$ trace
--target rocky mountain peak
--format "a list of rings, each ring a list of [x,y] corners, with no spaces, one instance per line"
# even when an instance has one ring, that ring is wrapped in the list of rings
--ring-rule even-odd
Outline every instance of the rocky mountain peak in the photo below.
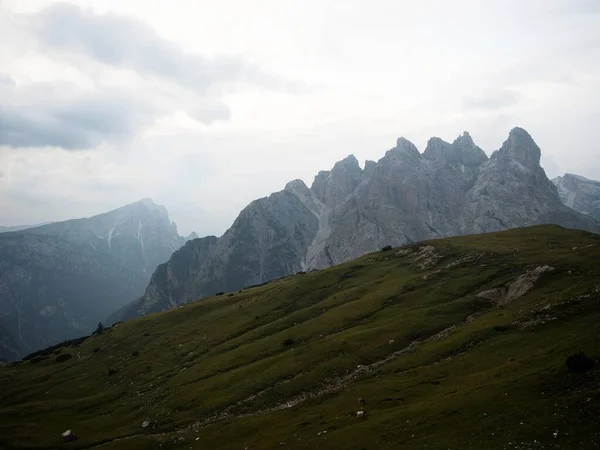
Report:
[[[151,213],[156,213],[164,217],[169,217],[166,207],[155,202],[150,198],[144,198],[133,203],[122,207],[115,211],[125,211],[130,210],[138,212],[143,211]],[[110,214],[110,212],[104,214]]]
[[[365,163],[363,171],[363,176],[370,176],[377,165],[378,164],[374,161],[370,160],[366,160]]]
[[[568,173],[564,175],[551,180],[556,187],[561,200],[565,205],[591,217],[600,221],[600,182],[586,178],[582,176]]]
[[[192,231],[185,239],[186,242],[191,240],[198,239],[199,239],[199,235],[194,231]]]
[[[503,144],[500,150],[495,153],[495,157],[504,158],[511,158],[526,166],[539,166],[540,163],[541,151],[528,132],[522,128],[516,127],[510,131],[508,139]]]
[[[332,172],[338,170],[346,170],[352,172],[359,172],[361,171],[358,160],[355,156],[351,154],[342,160],[335,163],[334,168],[333,166]]]
[[[409,155],[418,157],[420,154],[416,146],[412,142],[407,139],[403,137],[399,137],[397,140],[396,147],[392,150],[397,150],[398,152],[407,154]]]
[[[483,150],[475,144],[470,134],[466,130],[463,134],[457,137],[451,145],[455,148],[460,156],[461,163],[469,167],[478,166],[489,160],[487,156]]]
[[[356,187],[361,182],[362,171],[359,165],[358,161],[354,155],[349,155],[348,157],[336,163],[331,171],[322,171],[316,176],[311,189],[319,200],[325,204],[333,207],[346,198]]]
[[[452,144],[445,141],[438,137],[434,137],[429,140],[423,156],[429,160],[440,161],[455,164],[461,164],[470,167],[478,166],[487,161],[487,157],[483,151],[475,145],[471,137],[468,132],[464,132],[461,136],[457,137]]]
[[[387,151],[383,157],[377,163],[392,163],[395,161],[403,160],[407,158],[410,160],[414,160],[418,159],[422,156],[419,151],[415,145],[410,141],[403,137],[398,138],[395,147]]]
[[[439,160],[444,159],[453,162],[457,159],[458,156],[456,152],[454,147],[449,143],[445,141],[438,137],[431,137],[428,142],[425,150],[423,154],[424,157],[431,160]]]
[[[299,194],[305,196],[310,196],[310,191],[304,182],[300,179],[296,179],[287,183],[284,190],[290,192],[296,195]]]
[[[469,132],[465,130],[462,134],[455,139],[454,143],[457,144],[467,147],[474,147],[475,145],[473,140]]]

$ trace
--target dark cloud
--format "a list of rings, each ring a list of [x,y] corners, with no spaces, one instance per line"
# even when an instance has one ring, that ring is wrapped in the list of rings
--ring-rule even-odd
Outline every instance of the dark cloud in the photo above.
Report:
[[[8,92],[7,101],[0,110],[0,145],[15,147],[34,147],[55,146],[70,150],[87,149],[97,146],[104,142],[118,142],[131,138],[137,130],[152,123],[158,114],[157,109],[125,92],[118,91],[102,92],[83,92],[65,84],[43,84],[20,89],[14,89]]]
[[[520,98],[517,92],[509,90],[501,90],[493,93],[477,96],[468,96],[463,99],[463,105],[465,109],[486,110],[496,110],[515,105],[518,103]]]
[[[143,76],[153,76],[171,81],[201,94],[214,85],[220,83],[243,81],[272,88],[282,88],[291,87],[290,83],[267,74],[258,67],[235,57],[206,58],[197,54],[186,53],[173,43],[161,37],[149,26],[134,18],[112,14],[99,15],[71,4],[59,3],[46,8],[32,18],[33,29],[42,43],[52,49],[83,55],[110,66],[132,70]]]
[[[2,101],[0,112],[0,145],[15,147],[38,147],[55,146],[70,150],[94,148],[105,142],[113,143],[128,140],[160,117],[184,110],[193,119],[207,124],[229,120],[231,116],[230,108],[218,100],[223,91],[212,87],[240,82],[276,89],[293,89],[290,83],[269,75],[256,66],[234,57],[206,58],[200,55],[187,53],[174,44],[162,38],[151,28],[135,18],[112,14],[100,15],[72,4],[54,4],[31,16],[21,16],[20,21],[43,47],[47,54],[83,69],[90,68],[80,58],[86,58],[112,68],[134,71],[139,77],[156,79],[170,83],[157,88],[155,83],[140,83],[134,88],[107,88],[103,83],[110,83],[110,79],[104,80],[93,89],[79,89],[72,85],[55,83],[49,84],[19,85],[9,76],[0,73],[0,94]]]

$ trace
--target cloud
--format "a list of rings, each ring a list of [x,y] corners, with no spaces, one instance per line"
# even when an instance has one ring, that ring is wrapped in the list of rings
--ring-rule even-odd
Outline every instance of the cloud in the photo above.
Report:
[[[121,142],[131,138],[140,129],[153,123],[159,112],[154,106],[132,94],[121,90],[82,90],[71,84],[65,83],[39,83],[34,85],[3,90],[3,106],[0,110],[0,145],[12,147],[35,147],[56,146],[69,150],[93,148],[105,142]]]
[[[44,59],[51,61],[50,65],[42,62],[48,73],[44,80],[70,80],[40,82],[40,71],[33,77],[21,69],[16,75],[18,82],[8,75],[0,74],[0,146],[19,147],[59,147],[69,150],[91,149],[105,143],[121,144],[132,139],[164,117],[182,117],[182,112],[197,122],[210,125],[218,121],[229,121],[232,115],[231,108],[220,99],[231,91],[230,87],[259,87],[278,90],[293,89],[291,83],[266,73],[257,66],[235,57],[221,56],[210,58],[185,52],[175,44],[161,37],[145,23],[132,17],[115,14],[95,14],[92,10],[65,3],[56,3],[30,15],[11,14],[12,33],[34,41],[36,50],[42,50],[33,64],[34,71]]]
[[[520,99],[520,97],[518,93],[514,91],[506,89],[501,90],[490,93],[478,96],[468,96],[463,99],[463,105],[464,109],[485,110],[497,110],[512,106],[518,103]]]
[[[48,49],[85,56],[104,64],[117,68],[132,70],[143,76],[151,76],[170,81],[200,94],[205,94],[209,88],[220,83],[245,82],[270,88],[287,89],[293,85],[287,81],[268,74],[257,66],[244,61],[238,57],[224,56],[208,58],[198,54],[186,53],[175,44],[159,36],[154,30],[144,23],[132,17],[113,14],[100,15],[74,5],[65,3],[58,3],[44,9],[32,17],[32,29],[39,39]]]

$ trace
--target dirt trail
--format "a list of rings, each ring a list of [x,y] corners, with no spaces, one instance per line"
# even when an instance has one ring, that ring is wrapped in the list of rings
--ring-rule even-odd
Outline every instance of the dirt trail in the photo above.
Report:
[[[456,325],[452,325],[424,339],[413,341],[403,348],[393,352],[382,359],[366,365],[358,365],[355,369],[344,375],[334,378],[326,379],[323,385],[318,390],[304,392],[272,407],[260,409],[252,412],[244,413],[234,413],[238,410],[262,395],[285,383],[289,382],[303,374],[301,373],[290,379],[276,384],[246,398],[204,419],[193,424],[182,431],[197,431],[201,428],[217,422],[228,421],[233,419],[254,416],[273,412],[293,407],[310,399],[341,390],[354,380],[392,361],[402,355],[413,351],[418,345],[436,341],[449,335]],[[475,314],[468,317],[460,325],[468,323],[476,317]]]

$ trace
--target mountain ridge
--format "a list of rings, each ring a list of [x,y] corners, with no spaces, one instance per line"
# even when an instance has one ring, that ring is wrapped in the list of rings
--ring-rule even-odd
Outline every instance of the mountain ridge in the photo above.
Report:
[[[231,291],[301,271],[320,269],[347,261],[387,245],[397,246],[432,238],[496,231],[528,225],[550,223],[600,232],[600,223],[565,206],[559,196],[556,187],[547,177],[540,163],[541,150],[523,128],[513,128],[500,148],[489,157],[476,145],[468,132],[464,132],[451,143],[435,138],[430,139],[424,152],[420,153],[414,144],[403,137],[376,162],[366,163],[362,170],[353,154],[336,163],[331,170],[318,172],[310,188],[301,180],[293,180],[281,191],[250,203],[210,251],[177,277],[185,291],[173,296],[166,283],[157,287],[158,277],[150,283],[143,298],[131,305],[127,317],[163,310],[222,291]],[[254,257],[240,257],[240,248]],[[289,243],[283,243],[282,236],[287,236]],[[192,251],[193,245],[181,251]],[[269,271],[261,270],[268,264]]]

